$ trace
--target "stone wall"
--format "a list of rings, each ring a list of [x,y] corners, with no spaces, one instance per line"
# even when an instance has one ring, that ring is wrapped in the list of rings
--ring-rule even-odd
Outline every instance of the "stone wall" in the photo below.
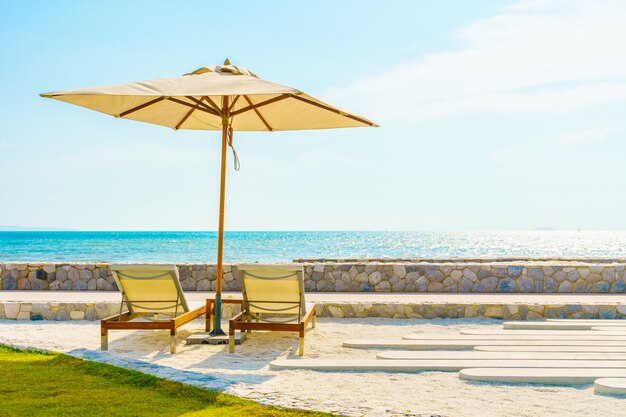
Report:
[[[485,293],[626,293],[626,262],[622,260],[611,261],[603,259],[598,262],[584,262],[580,260],[503,261],[477,262],[462,261],[452,262],[445,261],[377,262],[344,262],[304,263],[306,291],[315,292],[410,292]],[[0,263],[0,290],[117,290],[107,264],[81,263]],[[215,289],[216,264],[198,263],[194,264],[178,264],[181,284],[185,291],[210,291]],[[224,266],[223,284],[226,291],[240,289],[239,274],[235,263]]]
[[[386,303],[354,302],[317,302],[318,317],[349,318],[381,317],[398,319],[471,318],[481,318],[515,320],[533,320],[546,318],[595,319],[626,319],[626,304],[609,303],[605,304],[595,304],[582,301],[578,304],[536,303],[458,303],[452,302],[444,304],[434,303],[404,303],[400,302]],[[81,302],[77,303],[33,302],[0,302],[0,320],[98,320],[119,313],[120,304],[111,302]],[[223,304],[223,318],[227,319],[240,312],[240,306],[231,304]]]

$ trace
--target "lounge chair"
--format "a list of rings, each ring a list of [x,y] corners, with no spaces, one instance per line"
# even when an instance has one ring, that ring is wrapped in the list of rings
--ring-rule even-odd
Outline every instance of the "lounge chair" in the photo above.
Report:
[[[305,303],[304,293],[303,266],[287,265],[264,266],[252,264],[248,265],[237,265],[241,279],[243,296],[242,311],[229,321],[229,351],[233,354],[235,346],[235,331],[269,330],[274,331],[288,331],[299,332],[299,346],[298,355],[302,356],[304,352],[304,342],[305,330],[310,320],[313,328],[315,328],[316,312],[316,307],[314,303]]]
[[[101,350],[108,350],[108,330],[130,330],[159,329],[170,330],[170,347],[171,353],[176,353],[176,332],[179,327],[205,314],[207,308],[204,304],[192,310],[186,300],[180,284],[178,270],[175,265],[150,265],[130,264],[126,265],[110,265],[111,272],[122,295],[119,314],[101,320]],[[128,311],[124,311],[125,305]]]

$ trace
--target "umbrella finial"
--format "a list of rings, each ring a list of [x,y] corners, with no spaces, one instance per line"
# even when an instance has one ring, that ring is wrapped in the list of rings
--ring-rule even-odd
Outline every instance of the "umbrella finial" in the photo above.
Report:
[[[231,63],[228,58],[226,58],[223,65],[231,65]]]

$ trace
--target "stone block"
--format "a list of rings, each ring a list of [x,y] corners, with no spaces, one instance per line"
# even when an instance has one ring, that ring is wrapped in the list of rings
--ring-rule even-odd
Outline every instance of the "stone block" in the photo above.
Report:
[[[535,268],[528,268],[527,271],[528,276],[529,276],[535,279],[542,280],[545,278],[544,273],[542,269],[534,267]]]
[[[556,281],[557,282],[562,282],[567,278],[567,274],[563,271],[557,271],[552,275],[552,279]]]
[[[520,277],[522,273],[523,267],[519,266],[509,266],[507,269],[507,275],[511,278],[516,278]]]
[[[20,290],[30,290],[31,288],[31,283],[29,279],[27,278],[19,278],[17,288]]]
[[[564,281],[562,282],[561,282],[558,288],[558,292],[561,293],[568,293],[572,292],[572,285],[571,281]]]
[[[99,278],[96,282],[96,286],[97,290],[107,291],[111,291],[114,289],[111,283],[110,283],[106,280],[102,278]]]
[[[526,276],[521,276],[517,281],[519,288],[520,291],[524,293],[532,293],[534,289],[534,283],[532,279]]]
[[[57,268],[56,273],[56,279],[61,283],[66,281],[68,277],[67,271],[65,269],[61,268]]]
[[[352,265],[348,271],[351,278],[353,279],[357,276],[358,272],[357,268],[353,265]]]
[[[17,289],[17,279],[12,275],[14,274],[9,274],[4,278],[3,283],[3,289],[6,290],[13,290]]]
[[[31,289],[37,291],[46,289],[47,285],[47,281],[43,281],[38,279],[35,279],[31,281]]]
[[[497,266],[498,267],[492,267],[491,271],[491,275],[494,276],[498,278],[504,278],[509,276],[509,269],[513,268],[514,270],[515,266],[510,268]]]
[[[484,316],[488,318],[502,319],[504,314],[503,308],[500,306],[488,306],[485,310]]]
[[[198,280],[196,290],[199,291],[210,291],[211,285],[209,280],[208,279],[204,279],[199,281]]]
[[[583,305],[582,307],[583,313],[588,316],[597,316],[598,314],[598,306],[596,305]]]
[[[96,311],[94,307],[88,307],[85,312],[84,315],[85,313],[84,319],[86,320],[93,321],[98,319]]]
[[[68,312],[64,309],[62,309],[57,312],[56,320],[61,321],[66,321],[70,320],[70,316]]]
[[[82,282],[86,283],[90,281],[93,277],[92,271],[91,271],[88,269],[84,269],[79,271],[79,280]]]
[[[393,265],[393,274],[398,277],[400,278],[404,278],[406,275],[406,270],[404,265]]]
[[[617,316],[617,311],[615,307],[611,306],[612,307],[600,307],[599,310],[599,318],[602,319],[615,319]]]
[[[20,308],[19,303],[15,302],[12,302],[8,303],[3,303],[4,307],[4,314],[6,319],[16,319],[18,315]]]
[[[405,278],[407,284],[412,284],[416,282],[419,277],[419,276],[417,272],[408,272]]]
[[[493,292],[496,290],[498,282],[497,278],[491,276],[481,280],[480,282],[483,286],[484,290],[484,292]]]
[[[30,320],[31,313],[29,312],[24,312],[20,311],[17,316],[16,320]]]
[[[325,280],[321,280],[316,282],[316,290],[322,292],[328,292],[332,291],[332,287],[330,286],[329,282]]]
[[[604,268],[601,274],[602,278],[604,281],[613,282],[615,279],[615,269],[611,267],[607,267],[605,268]]]
[[[500,292],[517,292],[518,288],[517,284],[514,280],[510,279],[503,279],[498,282],[497,287],[497,291]]]
[[[190,278],[184,279],[186,280],[181,281],[181,286],[184,291],[193,291],[196,289],[197,283],[194,279]]]
[[[85,317],[85,312],[81,311],[71,311],[70,314],[70,319],[73,320],[83,320]]]
[[[192,271],[192,278],[193,278],[198,281],[204,279],[208,279],[208,273],[205,268],[201,270],[196,270]],[[233,279],[232,273],[229,270],[228,272],[224,271],[223,276],[225,280],[229,280],[229,281]]]
[[[426,270],[425,273],[426,277],[428,277],[430,281],[439,283],[443,282],[444,278],[444,276],[442,272],[438,270],[434,270],[430,269],[432,270]]]
[[[468,293],[472,291],[473,284],[468,278],[464,277],[459,281],[458,288],[458,292],[464,293]]]
[[[382,277],[380,272],[376,271],[370,274],[368,280],[369,283],[375,286],[379,284],[382,281]]]
[[[425,292],[428,290],[428,286],[429,282],[427,278],[423,276],[416,281],[416,288],[418,292]]]
[[[346,292],[350,290],[350,284],[342,280],[340,280],[335,282],[334,291],[341,292]]]
[[[475,272],[469,268],[467,268],[467,267],[463,269],[463,276],[473,282],[474,282],[477,280],[477,276],[476,272]]]
[[[610,288],[610,284],[608,282],[602,281],[594,284],[593,284],[592,288],[592,292],[595,293],[605,293],[609,292]]]
[[[94,307],[95,309],[96,317],[99,319],[106,318],[109,314],[109,306],[105,303],[96,303]]]
[[[79,270],[75,268],[71,268],[68,272],[68,278],[69,280],[74,282],[79,280],[80,278],[80,274]]]
[[[551,278],[547,278],[544,283],[544,292],[548,293],[552,293],[556,292],[558,288],[558,284],[555,280]]]

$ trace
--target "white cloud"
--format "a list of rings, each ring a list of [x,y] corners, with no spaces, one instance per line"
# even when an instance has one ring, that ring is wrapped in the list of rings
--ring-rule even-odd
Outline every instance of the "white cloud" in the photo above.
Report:
[[[331,101],[347,103],[354,101],[373,118],[387,120],[410,118],[436,118],[450,115],[483,112],[559,111],[583,108],[626,98],[626,2],[547,1],[521,1],[494,17],[478,21],[458,32],[458,38],[463,46],[457,50],[427,55],[418,60],[400,65],[372,78],[360,80],[345,88],[328,92]]]

